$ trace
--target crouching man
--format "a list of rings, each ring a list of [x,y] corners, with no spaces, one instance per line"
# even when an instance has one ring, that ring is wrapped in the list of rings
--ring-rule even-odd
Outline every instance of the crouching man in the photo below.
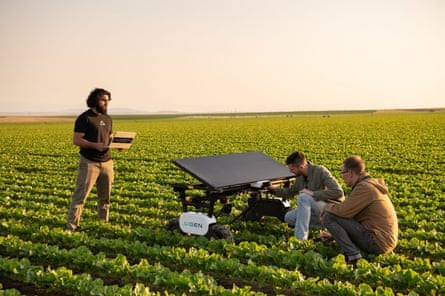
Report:
[[[342,250],[346,257],[347,263],[354,264],[361,258],[361,251],[374,254],[383,254],[391,252],[396,246],[398,241],[398,221],[394,207],[388,196],[388,189],[383,180],[372,178],[365,170],[365,162],[358,156],[351,156],[344,160],[342,166],[341,175],[347,186],[353,188],[349,195],[343,203],[335,204],[328,204],[324,207],[320,217],[322,225],[328,229],[329,233],[322,233],[320,238],[324,241],[328,241],[335,240],[338,245]]]
[[[298,194],[297,207],[287,212],[284,218],[288,225],[294,228],[294,234],[297,239],[303,241],[308,239],[310,229],[321,229],[320,218],[320,212],[326,204],[333,203],[340,203],[344,198],[341,186],[328,170],[323,166],[314,164],[308,161],[304,153],[296,151],[287,157],[286,162],[289,169],[296,177],[294,184],[290,187],[286,188],[280,188],[277,186],[271,186],[267,188],[277,196],[289,199]]]

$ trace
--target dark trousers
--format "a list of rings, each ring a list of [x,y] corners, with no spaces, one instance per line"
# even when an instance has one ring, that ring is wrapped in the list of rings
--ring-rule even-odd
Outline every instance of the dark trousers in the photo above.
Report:
[[[361,258],[360,250],[374,254],[379,254],[383,253],[375,241],[373,233],[365,228],[364,226],[352,218],[342,218],[330,213],[325,213],[323,217],[323,224],[331,234],[347,258],[347,260],[353,260]]]

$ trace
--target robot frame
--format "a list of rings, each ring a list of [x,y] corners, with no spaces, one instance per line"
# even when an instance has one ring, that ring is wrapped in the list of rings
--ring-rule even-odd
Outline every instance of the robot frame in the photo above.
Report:
[[[266,189],[272,184],[284,184],[285,188],[296,177],[283,165],[261,152],[245,152],[229,154],[179,159],[173,160],[174,164],[202,182],[198,184],[171,184],[181,203],[183,213],[177,218],[170,219],[165,229],[172,231],[180,231],[181,233],[217,239],[223,239],[234,241],[232,233],[227,226],[217,223],[215,213],[215,207],[219,202],[221,206],[221,213],[229,214],[232,209],[229,197],[243,193],[248,194],[247,204],[241,213],[232,220],[229,225],[238,220],[263,222],[263,216],[273,216],[284,222],[284,216],[290,208],[289,201],[274,196]]]

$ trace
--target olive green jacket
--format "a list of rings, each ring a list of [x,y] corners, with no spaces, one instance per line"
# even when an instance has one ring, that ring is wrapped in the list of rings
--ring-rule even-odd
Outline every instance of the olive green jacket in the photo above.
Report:
[[[318,201],[335,202],[341,202],[344,198],[344,193],[339,183],[332,175],[327,168],[320,165],[315,165],[308,161],[308,176],[298,176],[292,186],[287,188],[280,188],[275,190],[274,195],[288,199],[298,195],[300,191],[306,188],[314,192],[313,198]]]

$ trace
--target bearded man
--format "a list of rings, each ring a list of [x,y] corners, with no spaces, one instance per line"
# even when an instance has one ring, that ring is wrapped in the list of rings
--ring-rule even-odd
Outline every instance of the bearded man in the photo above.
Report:
[[[107,112],[108,104],[111,100],[111,93],[105,89],[97,88],[90,92],[86,102],[89,109],[84,112],[77,117],[74,127],[73,144],[80,147],[80,157],[78,165],[78,173],[76,185],[68,212],[66,229],[70,231],[74,231],[78,228],[83,208],[87,198],[94,185],[96,185],[98,199],[97,200],[98,218],[108,224],[111,189],[114,177],[113,161],[108,146],[112,139],[112,120]]]

